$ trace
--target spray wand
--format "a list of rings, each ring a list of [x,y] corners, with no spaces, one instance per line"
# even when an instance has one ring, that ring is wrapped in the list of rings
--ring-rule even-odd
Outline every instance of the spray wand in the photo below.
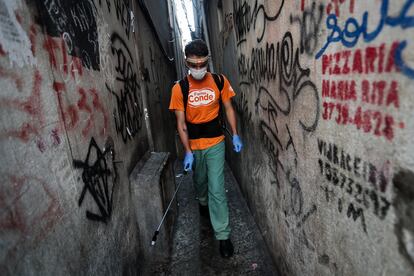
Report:
[[[176,176],[177,178],[181,177],[181,179],[179,182],[171,200],[162,218],[162,219],[153,235],[151,243],[151,246],[154,246],[156,243],[157,237],[159,233],[161,227],[167,214],[170,209],[171,205],[174,200],[177,193],[184,179],[184,177],[187,173],[187,171],[183,171],[183,173],[181,173]]]

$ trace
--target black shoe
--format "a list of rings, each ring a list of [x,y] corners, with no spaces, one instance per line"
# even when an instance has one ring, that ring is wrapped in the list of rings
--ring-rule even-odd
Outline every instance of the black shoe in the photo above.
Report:
[[[234,249],[233,245],[230,239],[226,239],[228,240],[221,240],[219,241],[220,245],[220,253],[223,258],[230,258],[232,255],[233,257]]]
[[[205,218],[210,218],[209,211],[209,210],[208,206],[206,206],[199,204],[199,211],[201,216]]]

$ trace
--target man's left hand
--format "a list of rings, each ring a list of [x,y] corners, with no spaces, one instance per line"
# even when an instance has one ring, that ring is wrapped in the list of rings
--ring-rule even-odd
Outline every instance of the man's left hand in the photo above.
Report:
[[[233,144],[233,148],[236,153],[240,152],[243,146],[242,142],[239,136],[238,135],[234,135],[232,140]]]

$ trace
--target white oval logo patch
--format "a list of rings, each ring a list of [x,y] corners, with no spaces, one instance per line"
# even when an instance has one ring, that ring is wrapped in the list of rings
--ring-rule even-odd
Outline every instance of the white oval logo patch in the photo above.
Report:
[[[190,105],[195,107],[208,105],[215,101],[215,92],[211,90],[207,89],[201,89],[203,90],[198,90],[190,91],[188,98],[188,102]]]

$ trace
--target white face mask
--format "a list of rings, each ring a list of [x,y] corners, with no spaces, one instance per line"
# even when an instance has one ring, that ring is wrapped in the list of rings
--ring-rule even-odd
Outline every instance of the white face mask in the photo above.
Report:
[[[197,80],[202,80],[207,72],[207,67],[207,66],[200,69],[196,69],[190,68],[190,73],[193,78]]]

